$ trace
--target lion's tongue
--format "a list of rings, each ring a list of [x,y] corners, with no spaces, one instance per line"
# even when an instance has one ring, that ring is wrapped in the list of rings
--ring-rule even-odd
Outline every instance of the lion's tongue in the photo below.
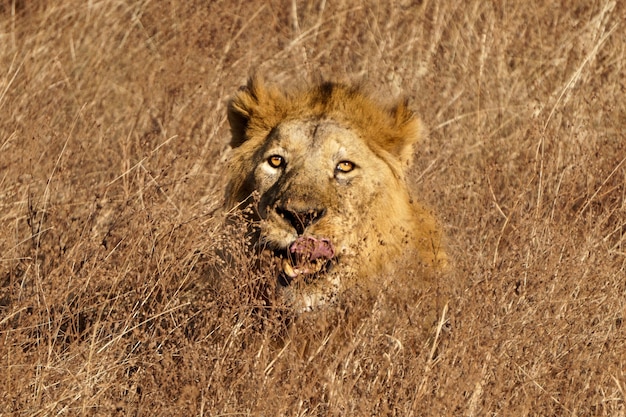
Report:
[[[293,242],[289,248],[290,253],[299,255],[311,261],[321,258],[330,259],[334,257],[334,249],[329,239],[323,238],[318,239],[311,236],[301,236]]]
[[[320,271],[324,264],[323,260],[328,260],[333,258],[335,254],[333,246],[329,239],[325,238],[317,238],[310,236],[301,236],[292,243],[289,248],[289,251],[292,255],[296,263],[294,266],[287,258],[283,262],[283,269],[286,274],[293,278],[301,274],[312,274]]]

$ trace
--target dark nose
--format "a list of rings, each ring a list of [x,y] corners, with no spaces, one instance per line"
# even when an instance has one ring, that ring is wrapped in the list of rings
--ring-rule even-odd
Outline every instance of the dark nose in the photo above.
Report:
[[[280,206],[276,207],[276,212],[290,223],[295,229],[298,235],[302,235],[306,228],[317,222],[320,219],[326,214],[326,209],[320,208],[312,208],[301,210]]]

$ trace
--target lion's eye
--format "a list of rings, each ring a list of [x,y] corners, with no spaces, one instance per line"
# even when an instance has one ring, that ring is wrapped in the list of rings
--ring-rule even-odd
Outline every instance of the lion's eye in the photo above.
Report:
[[[347,161],[342,161],[337,164],[335,170],[343,173],[347,173],[351,171],[355,168],[355,164],[353,162]]]
[[[284,165],[284,158],[278,155],[272,155],[267,160],[270,166],[274,168],[278,168]]]

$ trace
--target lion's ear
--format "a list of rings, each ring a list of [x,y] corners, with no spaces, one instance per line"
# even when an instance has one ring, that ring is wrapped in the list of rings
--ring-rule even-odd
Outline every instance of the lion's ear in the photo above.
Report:
[[[254,129],[271,129],[281,116],[281,104],[285,98],[275,87],[267,86],[259,76],[254,76],[249,79],[247,85],[240,87],[238,91],[228,104],[228,118],[232,134],[231,145],[234,149],[250,139],[250,131]]]
[[[230,145],[234,148],[238,147],[247,140],[247,130],[251,119],[255,112],[255,108],[259,105],[257,90],[262,87],[262,83],[257,78],[250,78],[247,85],[240,87],[238,91],[230,101],[228,105],[227,113],[232,137]]]
[[[404,100],[391,109],[391,115],[394,121],[394,130],[396,133],[392,152],[401,162],[404,168],[410,166],[413,159],[415,145],[421,140],[422,132],[422,125],[420,120],[408,106],[408,101]]]

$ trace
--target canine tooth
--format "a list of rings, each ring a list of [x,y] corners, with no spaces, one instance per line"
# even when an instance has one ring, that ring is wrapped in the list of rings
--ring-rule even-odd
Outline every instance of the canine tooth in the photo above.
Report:
[[[283,270],[285,274],[292,278],[295,278],[298,274],[298,272],[294,270],[294,269],[290,263],[287,259],[283,259],[282,266]]]

